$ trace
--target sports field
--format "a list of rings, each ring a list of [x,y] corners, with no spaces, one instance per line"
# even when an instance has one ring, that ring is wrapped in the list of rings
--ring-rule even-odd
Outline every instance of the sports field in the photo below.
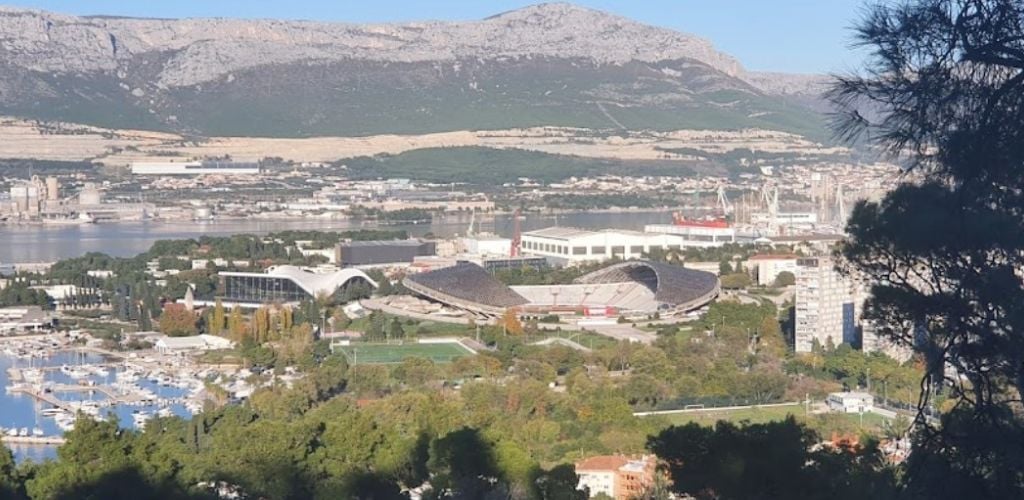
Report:
[[[356,364],[388,364],[401,363],[405,358],[416,357],[426,358],[438,363],[447,363],[457,358],[473,354],[461,344],[455,343],[421,344],[417,343],[393,344],[381,344],[357,343],[352,345],[335,347],[345,356],[349,363]]]

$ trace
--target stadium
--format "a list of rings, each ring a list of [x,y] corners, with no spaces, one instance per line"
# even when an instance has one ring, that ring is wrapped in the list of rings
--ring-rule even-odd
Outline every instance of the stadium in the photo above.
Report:
[[[532,286],[506,286],[478,265],[467,263],[406,277],[402,284],[414,294],[430,301],[484,318],[501,316],[510,307],[525,314],[572,314],[588,316],[645,315],[656,313],[665,316],[683,313],[701,307],[717,297],[720,290],[719,280],[714,274],[672,265],[641,260],[634,260],[615,264],[578,278],[573,284]]]

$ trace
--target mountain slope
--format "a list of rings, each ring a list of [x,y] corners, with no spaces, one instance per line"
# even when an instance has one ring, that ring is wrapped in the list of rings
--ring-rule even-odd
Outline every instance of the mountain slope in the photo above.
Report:
[[[747,73],[737,61],[699,38],[568,4],[541,4],[470,23],[434,22],[386,25],[366,25],[268,20],[194,19],[172,20],[78,17],[43,12],[0,8],[0,113],[40,119],[57,119],[113,127],[172,130],[202,135],[304,136],[426,132],[553,125],[602,129],[767,128],[815,136],[823,128],[820,116],[794,101],[779,99],[775,87],[780,78]]]

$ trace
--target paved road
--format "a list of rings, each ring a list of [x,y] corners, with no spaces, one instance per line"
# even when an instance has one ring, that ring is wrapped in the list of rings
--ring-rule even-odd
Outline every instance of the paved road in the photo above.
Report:
[[[623,340],[647,344],[651,344],[657,337],[654,333],[644,331],[634,328],[627,324],[591,326],[586,328],[593,331],[598,334],[610,337],[619,340]]]

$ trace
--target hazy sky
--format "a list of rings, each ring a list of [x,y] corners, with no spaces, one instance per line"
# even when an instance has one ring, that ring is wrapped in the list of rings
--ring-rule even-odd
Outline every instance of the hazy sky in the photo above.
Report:
[[[642,22],[668,27],[708,38],[720,49],[737,57],[749,69],[794,72],[824,72],[849,70],[856,66],[861,58],[850,47],[850,27],[859,16],[866,0],[581,0],[574,3],[626,16]],[[14,0],[16,5],[74,14],[101,14],[146,17],[229,17],[302,19],[357,22],[380,22],[437,19],[450,20],[478,19],[538,2],[521,0]]]

